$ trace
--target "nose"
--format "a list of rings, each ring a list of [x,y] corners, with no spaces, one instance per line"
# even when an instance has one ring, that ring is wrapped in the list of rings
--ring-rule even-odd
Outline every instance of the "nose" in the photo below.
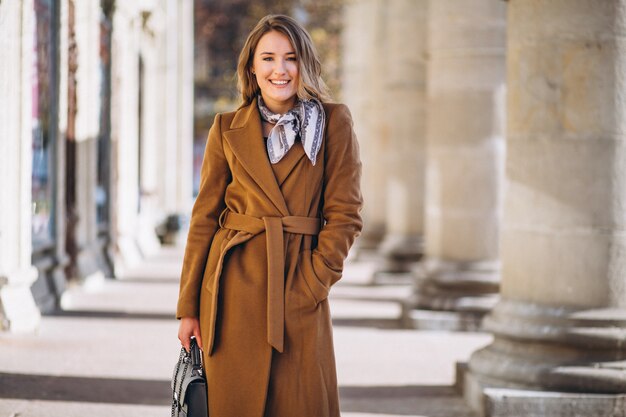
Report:
[[[274,73],[277,74],[285,74],[286,70],[285,67],[286,69],[285,61],[281,59],[277,59],[273,62],[275,63],[274,68]]]

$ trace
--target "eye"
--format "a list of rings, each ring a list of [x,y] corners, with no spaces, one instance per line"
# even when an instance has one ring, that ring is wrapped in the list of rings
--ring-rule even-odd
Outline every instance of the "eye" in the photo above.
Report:
[[[274,59],[271,57],[266,57],[262,59],[264,60],[262,61],[271,61]]]
[[[287,61],[293,61],[293,62],[297,61],[297,58],[295,57],[289,57],[288,56]]]

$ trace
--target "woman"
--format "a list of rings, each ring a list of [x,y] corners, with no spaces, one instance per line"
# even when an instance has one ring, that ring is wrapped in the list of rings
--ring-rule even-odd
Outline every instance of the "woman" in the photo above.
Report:
[[[270,14],[262,19],[249,35],[239,58],[238,77],[243,103],[237,111],[217,115],[209,134],[201,174],[200,190],[194,206],[183,265],[177,315],[180,320],[179,340],[188,350],[190,336],[196,336],[202,346],[208,383],[209,415],[217,417],[312,417],[339,416],[339,409],[331,323],[327,298],[330,287],[341,277],[344,259],[362,226],[360,211],[362,200],[359,186],[361,167],[358,148],[348,108],[340,104],[329,104],[320,64],[309,34],[291,17]]]

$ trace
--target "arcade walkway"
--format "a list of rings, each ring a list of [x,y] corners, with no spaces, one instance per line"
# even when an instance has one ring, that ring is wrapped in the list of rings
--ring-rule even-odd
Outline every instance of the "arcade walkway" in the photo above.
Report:
[[[43,317],[38,334],[25,335],[4,333],[0,335],[0,417],[94,417],[169,416],[169,380],[174,363],[178,356],[177,323],[173,317],[177,292],[177,277],[182,254],[180,248],[168,248],[116,281],[95,282],[71,289],[64,300],[65,312]],[[400,280],[394,285],[369,286],[363,279],[375,263],[361,262],[348,265],[344,279],[334,288],[331,297],[343,417],[425,416],[430,417],[472,417],[453,387],[455,361],[465,361],[473,350],[491,341],[487,334],[432,332],[399,329],[398,319],[400,312],[398,301],[410,293],[410,283]]]

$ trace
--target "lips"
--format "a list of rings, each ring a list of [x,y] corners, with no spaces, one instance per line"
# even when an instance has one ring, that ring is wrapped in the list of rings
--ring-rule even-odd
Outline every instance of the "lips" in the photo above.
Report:
[[[291,81],[289,80],[269,80],[270,83],[277,86],[280,86],[288,84]]]

